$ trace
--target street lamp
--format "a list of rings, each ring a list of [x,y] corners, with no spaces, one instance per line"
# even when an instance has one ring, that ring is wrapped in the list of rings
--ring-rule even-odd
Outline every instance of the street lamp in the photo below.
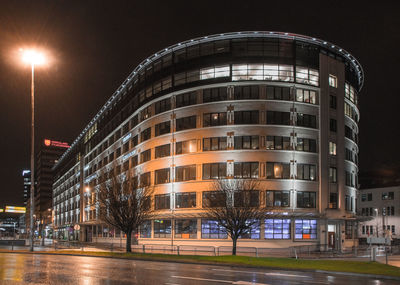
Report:
[[[45,63],[45,58],[43,54],[37,51],[33,50],[20,50],[22,53],[22,61],[31,66],[31,157],[30,161],[31,167],[31,178],[30,201],[30,251],[33,251],[34,247],[33,248],[34,234],[34,221],[33,217],[34,213],[34,186],[35,182],[34,177],[34,73],[35,65],[41,65]]]

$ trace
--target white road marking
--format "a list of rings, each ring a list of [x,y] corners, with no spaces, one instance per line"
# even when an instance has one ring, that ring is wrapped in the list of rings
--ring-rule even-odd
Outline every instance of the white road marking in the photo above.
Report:
[[[300,275],[292,274],[274,273],[265,273],[265,275],[272,276],[288,277],[294,277],[298,278],[296,277],[307,278],[313,278],[309,276]]]
[[[191,280],[206,281],[212,282],[229,283],[235,285],[268,285],[270,284],[262,283],[257,283],[245,281],[233,281],[223,280],[211,279],[199,278],[184,276],[172,276],[170,277],[176,278],[187,279]]]
[[[222,280],[212,279],[199,278],[183,276],[170,276],[174,278],[186,279],[202,281],[219,282],[223,283],[227,283],[234,284],[233,282],[235,281]]]
[[[261,274],[271,276],[288,277],[294,277],[309,278],[313,278],[310,276],[299,275],[293,274],[275,273],[268,273],[257,271],[258,272],[250,271],[241,271],[237,270],[219,269],[213,269],[211,270],[219,271],[223,271],[236,272],[252,274]]]

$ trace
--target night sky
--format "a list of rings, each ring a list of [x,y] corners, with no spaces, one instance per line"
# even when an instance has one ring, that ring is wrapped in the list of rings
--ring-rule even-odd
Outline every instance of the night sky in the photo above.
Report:
[[[399,71],[400,19],[398,15],[400,4],[384,4],[380,2],[370,6],[364,0],[358,4],[353,1],[257,1],[160,1],[156,4],[151,1],[24,1],[0,0],[0,131],[1,171],[0,206],[7,204],[23,204],[22,170],[30,166],[30,69],[20,63],[18,48],[36,46],[45,49],[51,56],[51,64],[36,71],[36,144],[43,138],[72,142],[134,68],[146,57],[172,44],[192,38],[219,33],[250,30],[291,32],[320,38],[333,43],[351,52],[363,66],[365,74],[365,84],[360,95],[361,120],[360,125],[360,167],[363,171],[400,164],[399,137],[399,120],[400,94],[398,84],[400,77]]]

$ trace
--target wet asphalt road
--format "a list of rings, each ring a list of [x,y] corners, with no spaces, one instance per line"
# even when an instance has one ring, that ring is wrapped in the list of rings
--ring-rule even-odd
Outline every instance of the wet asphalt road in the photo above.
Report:
[[[392,280],[379,280],[355,276],[347,276],[336,274],[273,270],[263,270],[251,268],[242,268],[223,266],[215,266],[157,262],[88,257],[47,255],[40,255],[5,253],[0,253],[0,284],[82,284],[86,285],[99,284],[111,285],[116,284],[144,284],[177,285],[190,284],[209,285],[218,284],[249,285],[280,284],[284,285],[295,284],[361,284],[365,285],[372,284],[376,285],[387,284],[399,284],[400,281]]]

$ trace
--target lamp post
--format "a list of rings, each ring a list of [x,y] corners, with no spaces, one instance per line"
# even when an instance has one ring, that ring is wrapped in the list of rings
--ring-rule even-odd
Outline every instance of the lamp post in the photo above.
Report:
[[[33,251],[34,247],[33,245],[34,237],[34,221],[33,217],[34,213],[34,187],[35,183],[34,176],[34,75],[35,65],[39,65],[44,63],[44,58],[43,54],[33,50],[20,50],[23,52],[22,59],[25,63],[30,64],[31,68],[31,155],[30,160],[31,176],[30,199],[30,251]]]

